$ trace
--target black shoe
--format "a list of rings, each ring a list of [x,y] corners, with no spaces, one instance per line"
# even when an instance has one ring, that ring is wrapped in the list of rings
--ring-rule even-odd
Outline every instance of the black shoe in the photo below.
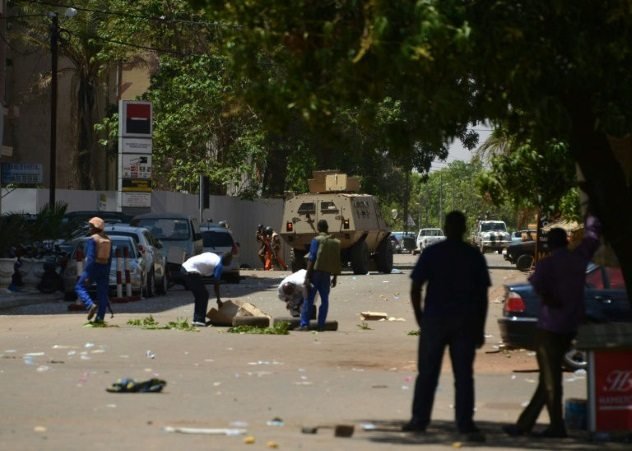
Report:
[[[199,327],[207,327],[207,326],[206,322],[202,321],[193,321],[192,324],[192,326]]]
[[[308,326],[301,326],[297,328],[294,330],[304,332],[309,331],[309,330]]]
[[[421,434],[426,432],[426,425],[425,425],[418,421],[413,419],[414,420],[411,420],[407,423],[402,426],[401,430],[404,432],[412,432]]]
[[[87,320],[90,321],[95,315],[97,313],[98,307],[96,304],[92,304],[92,305],[88,310]]]
[[[531,434],[535,437],[540,438],[566,438],[568,437],[567,433],[564,429],[558,430],[548,428],[540,432],[535,433]]]
[[[509,424],[511,425],[506,425],[502,427],[502,430],[508,435],[512,437],[515,437],[522,436],[526,435],[526,431],[522,430],[521,428],[514,424]]]

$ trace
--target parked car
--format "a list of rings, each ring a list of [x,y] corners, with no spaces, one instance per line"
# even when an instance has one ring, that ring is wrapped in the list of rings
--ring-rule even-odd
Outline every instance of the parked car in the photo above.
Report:
[[[416,239],[416,248],[413,253],[416,254],[421,253],[424,249],[430,245],[445,239],[442,229],[438,228],[423,228],[419,230]]]
[[[130,282],[133,295],[145,295],[147,271],[145,266],[145,262],[136,245],[134,239],[128,236],[120,236],[111,234],[110,237],[112,241],[112,248],[113,256],[111,265],[109,278],[110,296],[116,296],[117,290],[117,271],[118,265],[117,250],[123,255],[126,248],[128,253],[127,263],[130,274]],[[77,265],[78,252],[80,252],[79,256],[85,256],[86,250],[86,242],[90,237],[81,237],[73,240],[69,243],[73,249],[69,260],[62,275],[64,285],[65,299],[70,300],[77,298],[74,292],[76,280],[79,275]],[[88,289],[93,292],[96,286],[92,282]],[[123,268],[124,268],[124,261],[120,261]],[[123,293],[124,297],[126,293],[124,289]]]
[[[89,231],[87,221],[96,216],[102,218],[106,224],[128,224],[132,217],[121,212],[113,211],[85,210],[81,211],[73,211],[65,213],[62,219],[62,225],[70,234],[74,239],[82,236],[86,236]]]
[[[141,255],[145,261],[145,267],[149,269],[146,279],[146,286],[144,296],[151,297],[156,293],[161,294],[165,294],[168,288],[167,267],[166,257],[162,252],[163,247],[161,242],[153,236],[149,230],[143,227],[136,227],[120,224],[106,225],[105,232],[109,235],[128,236],[133,238]]]
[[[511,244],[518,242],[526,241],[535,240],[537,231],[533,229],[524,229],[522,230],[518,230],[511,233]]]
[[[394,253],[401,253],[402,251],[402,246],[396,236],[391,233],[389,236],[389,238]]]
[[[235,241],[231,230],[219,224],[205,224],[200,227],[203,243],[203,251],[216,253],[221,256],[229,251],[232,255],[232,260],[230,265],[224,268],[223,279],[233,282],[239,283],[240,279],[240,260],[239,256],[240,252],[239,243]]]
[[[513,242],[506,248],[502,252],[504,259],[516,265],[517,269],[523,271],[527,271],[532,267],[534,260],[536,249],[536,231],[529,231],[532,233],[524,232],[521,236],[521,240]],[[544,239],[541,241],[542,251],[546,251],[547,247],[546,240]]]
[[[203,251],[203,244],[198,222],[195,217],[177,213],[149,213],[136,216],[130,221],[130,225],[149,229],[153,236],[163,243],[163,252],[167,261],[168,283],[185,283],[181,269],[181,265],[186,259]]]
[[[595,323],[614,322],[627,322],[632,321],[632,309],[627,297],[625,285],[621,269],[595,265],[591,263],[587,266],[585,296],[586,321]],[[534,336],[540,305],[540,300],[529,283],[505,285],[505,292],[502,316],[498,319],[498,323],[502,340],[505,345],[512,348],[534,349]],[[586,364],[586,357],[583,352],[572,349],[566,355],[564,360],[565,366],[571,369],[584,368]]]
[[[399,253],[412,253],[415,248],[415,234],[412,232],[394,231],[396,232],[391,232],[391,236],[392,236],[398,241],[400,248]]]

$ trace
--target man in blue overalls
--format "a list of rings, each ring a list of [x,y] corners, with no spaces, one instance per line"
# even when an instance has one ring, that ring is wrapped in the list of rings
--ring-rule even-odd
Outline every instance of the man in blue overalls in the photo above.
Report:
[[[340,249],[340,241],[328,234],[328,224],[326,220],[319,220],[317,224],[318,235],[311,241],[307,266],[307,271],[304,284],[308,293],[307,299],[303,302],[299,330],[308,330],[309,322],[317,291],[320,295],[321,304],[318,310],[318,330],[324,330],[328,310],[330,286],[335,288],[337,281],[337,275],[341,272]]]
[[[96,313],[95,322],[103,322],[106,310],[109,303],[108,297],[110,268],[112,257],[112,244],[110,238],[103,232],[104,226],[104,220],[98,217],[93,217],[88,221],[90,230],[90,237],[86,242],[86,259],[84,269],[76,283],[75,288],[77,295],[88,311],[88,320],[92,320]],[[96,305],[87,291],[86,284],[88,280],[93,281],[96,285],[96,296],[97,300]]]

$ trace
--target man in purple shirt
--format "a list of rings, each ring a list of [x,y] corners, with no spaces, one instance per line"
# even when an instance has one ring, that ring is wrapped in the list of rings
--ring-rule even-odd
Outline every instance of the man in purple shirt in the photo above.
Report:
[[[569,251],[566,232],[560,228],[551,229],[546,236],[551,255],[541,260],[536,264],[535,271],[529,279],[541,301],[535,337],[536,355],[540,372],[538,386],[529,404],[521,414],[516,424],[508,425],[502,428],[506,433],[512,436],[524,435],[531,432],[543,407],[546,406],[550,421],[549,427],[537,435],[550,438],[563,438],[567,436],[562,413],[562,366],[563,356],[569,349],[578,327],[584,316],[584,291],[586,267],[599,245],[600,222],[593,216],[588,216],[585,222],[584,239],[575,249]]]

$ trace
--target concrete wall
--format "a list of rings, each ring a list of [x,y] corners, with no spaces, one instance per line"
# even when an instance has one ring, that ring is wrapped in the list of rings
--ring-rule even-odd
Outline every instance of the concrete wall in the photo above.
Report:
[[[275,230],[279,230],[281,226],[283,206],[283,199],[259,199],[251,201],[225,196],[209,196],[209,208],[202,211],[202,223],[210,220],[214,222],[227,221],[236,239],[240,244],[241,251],[240,255],[242,264],[246,264],[254,268],[261,266],[256,253],[257,245],[255,239],[256,225],[261,224],[272,226]],[[89,210],[112,211],[117,210],[117,191],[56,190],[56,199],[69,205],[67,211]],[[2,188],[1,213],[26,213],[35,214],[48,203],[49,195],[48,189],[23,189],[9,190]],[[167,212],[184,213],[200,218],[198,195],[158,191],[152,192],[151,209],[144,212]],[[289,250],[284,248],[286,261],[289,256]]]

